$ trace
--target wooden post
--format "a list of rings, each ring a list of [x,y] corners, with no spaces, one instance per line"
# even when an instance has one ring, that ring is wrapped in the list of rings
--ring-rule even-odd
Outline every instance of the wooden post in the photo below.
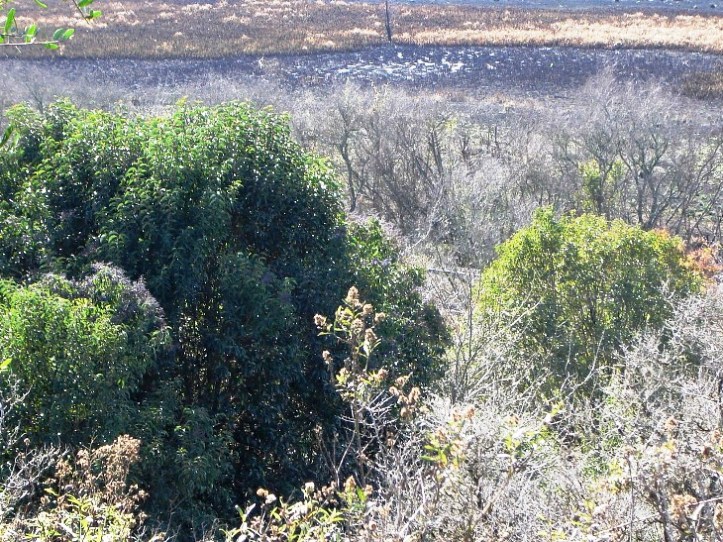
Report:
[[[392,44],[392,37],[391,16],[390,9],[389,0],[385,0],[385,25],[387,36],[388,42]]]

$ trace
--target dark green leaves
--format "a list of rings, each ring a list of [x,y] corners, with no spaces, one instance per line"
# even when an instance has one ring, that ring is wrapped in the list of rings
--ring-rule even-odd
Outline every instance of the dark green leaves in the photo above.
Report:
[[[390,369],[430,381],[437,374],[444,348],[444,330],[437,312],[422,302],[417,292],[422,274],[405,271],[379,229],[345,225],[333,173],[325,162],[304,152],[293,140],[283,118],[238,102],[215,107],[180,105],[173,114],[162,118],[125,117],[114,113],[82,110],[65,101],[50,105],[41,116],[25,108],[10,111],[20,143],[0,155],[0,221],[6,225],[0,238],[0,272],[21,282],[51,271],[86,277],[96,262],[110,262],[133,280],[142,279],[163,310],[173,341],[172,358],[147,381],[148,389],[173,388],[179,409],[165,409],[163,427],[156,433],[155,416],[149,416],[149,439],[165,449],[155,456],[161,467],[148,467],[149,483],[172,500],[205,505],[218,491],[217,476],[203,477],[214,468],[233,478],[226,487],[241,491],[265,483],[294,485],[317,474],[318,428],[333,425],[339,407],[319,353],[323,350],[312,324],[314,313],[332,313],[351,284],[359,284],[374,297],[373,304],[391,315],[385,327],[395,339],[379,357]],[[144,361],[133,348],[147,343],[145,332],[154,326],[122,319],[138,310],[134,295],[114,298],[114,281],[102,274],[84,296],[96,313],[82,313],[78,298],[57,292],[79,288],[58,280],[52,292],[63,299],[39,300],[14,308],[13,315],[44,313],[22,329],[47,329],[41,345],[15,345],[38,369],[29,375],[49,373],[50,358],[81,375],[74,390],[88,408],[77,414],[86,432],[95,421],[92,412],[101,396],[108,405],[128,405],[117,397],[136,389],[137,378],[121,369],[119,349]],[[200,468],[188,445],[215,442],[224,463]],[[177,472],[175,462],[189,466],[188,476],[154,477]],[[103,376],[100,357],[108,358],[116,372]],[[192,472],[198,473],[191,492],[178,481],[190,479]],[[115,424],[101,404],[99,420]],[[127,344],[118,331],[121,324],[125,333],[137,333]],[[31,388],[50,395],[50,386],[38,383]],[[140,394],[135,398],[145,406],[148,398]],[[67,428],[62,416],[52,422]],[[112,390],[95,390],[112,382]],[[179,432],[162,433],[175,425]],[[96,348],[84,338],[95,337]],[[90,330],[97,322],[103,332]]]
[[[0,305],[0,360],[0,371],[8,368],[24,389],[30,390],[23,406],[24,432],[41,442],[62,437],[65,443],[86,442],[95,438],[109,438],[127,430],[126,423],[136,405],[129,401],[129,394],[137,388],[143,375],[150,367],[167,338],[161,312],[142,286],[129,282],[119,270],[97,265],[95,273],[83,281],[74,282],[55,276],[46,276],[41,283],[11,288],[4,282],[6,297]]]
[[[14,128],[12,124],[11,124],[5,128],[1,136],[0,137],[0,148],[1,148],[7,144],[14,131]]]

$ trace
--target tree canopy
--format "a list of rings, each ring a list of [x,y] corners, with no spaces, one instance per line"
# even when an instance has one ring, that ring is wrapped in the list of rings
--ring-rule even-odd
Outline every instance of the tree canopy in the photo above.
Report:
[[[2,346],[14,372],[39,394],[28,420],[50,407],[55,416],[34,424],[37,439],[51,440],[72,431],[74,441],[112,438],[122,430],[141,439],[144,477],[154,488],[158,505],[179,500],[199,514],[202,509],[231,510],[239,495],[261,485],[287,487],[322,474],[319,441],[334,424],[340,404],[320,354],[323,349],[312,319],[316,312],[331,313],[350,286],[356,283],[379,309],[390,314],[383,327],[395,336],[378,355],[378,362],[427,386],[440,374],[446,332],[438,312],[415,293],[423,274],[400,264],[395,250],[376,225],[348,224],[340,207],[336,180],[326,162],[302,151],[292,139],[284,117],[237,102],[214,107],[181,104],[171,116],[146,118],[79,109],[68,102],[57,102],[41,116],[22,106],[9,112],[18,140],[0,155],[0,272],[6,279],[1,311],[10,316],[29,310],[33,321],[7,320],[13,339]],[[89,393],[84,387],[111,381],[122,384],[111,396]],[[124,423],[93,423],[89,417],[128,411],[135,404]]]

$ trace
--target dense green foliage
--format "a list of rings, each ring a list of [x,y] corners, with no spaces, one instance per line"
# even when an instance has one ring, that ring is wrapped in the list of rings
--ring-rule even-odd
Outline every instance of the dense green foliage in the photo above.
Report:
[[[87,440],[88,436],[107,439],[129,430],[129,421],[133,419],[136,406],[131,398],[139,389],[143,375],[149,372],[155,360],[166,346],[167,332],[160,308],[141,284],[132,284],[116,271],[99,265],[93,275],[82,281],[76,282],[50,275],[27,287],[21,287],[9,281],[0,282],[0,357],[11,360],[11,367],[22,388],[29,390],[23,405],[23,430],[28,435],[51,441],[61,435],[64,443],[73,444]]]
[[[200,523],[203,511],[222,513],[259,485],[286,489],[323,473],[318,441],[336,422],[340,402],[328,379],[312,318],[316,312],[330,313],[352,283],[372,292],[375,305],[390,315],[384,326],[397,338],[377,358],[398,374],[411,372],[421,385],[431,384],[440,373],[446,333],[438,313],[415,293],[423,278],[418,271],[405,269],[377,226],[347,225],[341,209],[335,179],[325,162],[305,153],[292,141],[284,118],[237,102],[213,108],[180,105],[171,117],[143,118],[79,109],[67,102],[57,102],[42,117],[21,106],[9,113],[19,141],[0,156],[0,273],[7,279],[2,290],[3,332],[2,354],[12,358],[12,371],[33,390],[26,414],[37,439],[70,442],[108,441],[124,431],[142,440],[141,462],[137,467],[158,509],[173,503],[175,513]]]
[[[660,231],[645,231],[618,220],[610,222],[596,215],[566,215],[558,219],[550,209],[538,210],[531,225],[521,230],[498,248],[498,257],[484,272],[479,285],[479,312],[486,317],[505,318],[510,324],[524,331],[524,345],[529,355],[553,362],[553,370],[560,379],[575,373],[585,375],[595,361],[605,366],[619,346],[632,338],[637,331],[661,326],[671,314],[671,305],[666,293],[676,297],[700,290],[702,277],[687,263],[681,240]]]

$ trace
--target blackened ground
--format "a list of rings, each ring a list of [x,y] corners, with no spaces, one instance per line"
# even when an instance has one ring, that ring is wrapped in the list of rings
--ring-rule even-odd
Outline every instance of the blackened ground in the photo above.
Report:
[[[267,80],[289,89],[330,85],[351,81],[363,85],[393,84],[409,88],[432,89],[452,89],[477,92],[508,92],[512,94],[549,95],[575,88],[604,69],[608,69],[621,81],[656,81],[673,88],[689,75],[723,70],[723,56],[708,54],[661,50],[621,49],[617,50],[559,47],[458,47],[382,46],[351,52],[312,54],[308,55],[248,56],[211,60],[157,60],[111,59],[101,60],[52,58],[35,61],[0,61],[7,75],[17,71],[19,77],[32,66],[42,73],[70,79],[91,79],[98,85],[119,85],[134,91],[161,86],[178,87],[194,83],[203,78],[233,80]]]

